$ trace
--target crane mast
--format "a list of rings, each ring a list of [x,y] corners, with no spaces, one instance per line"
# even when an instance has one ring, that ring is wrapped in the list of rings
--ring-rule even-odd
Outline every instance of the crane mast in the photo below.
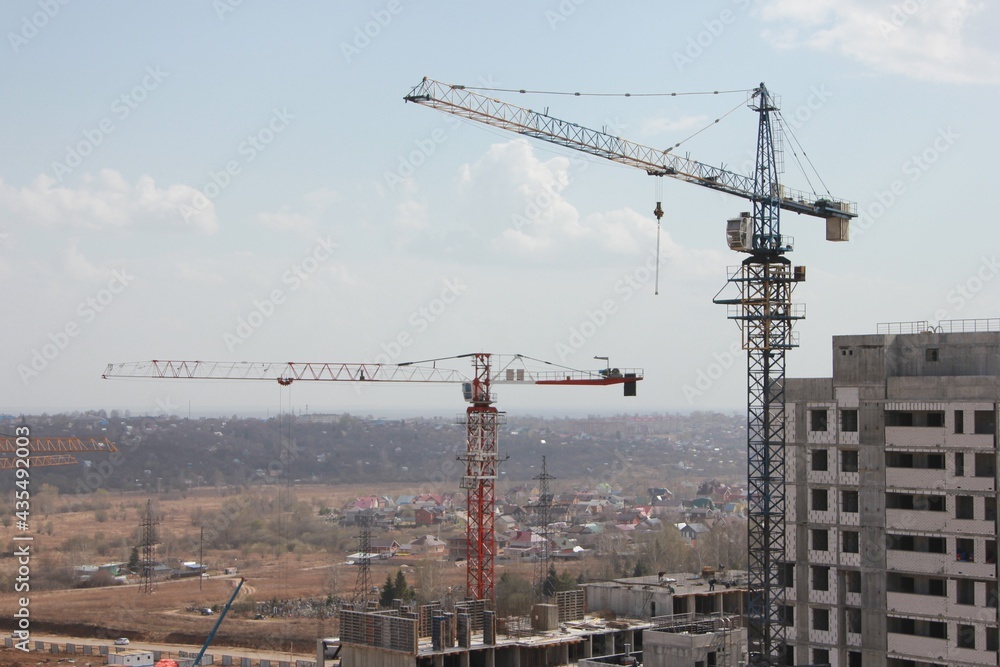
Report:
[[[783,253],[791,250],[790,240],[782,237],[780,226],[780,202],[776,185],[778,173],[771,115],[777,110],[763,82],[756,93],[753,109],[759,113],[757,151],[755,164],[751,254],[728,279],[739,291],[737,299],[715,299],[730,308],[730,317],[739,323],[747,356],[748,522],[748,633],[752,663],[765,664],[784,664],[786,639],[784,619],[785,587],[781,577],[785,551],[785,351],[793,346],[792,322],[800,317],[793,313],[791,295],[796,282],[796,273]]]
[[[520,384],[582,386],[623,385],[625,396],[634,396],[636,382],[643,379],[642,369],[605,368],[595,372],[562,368],[555,370],[537,370],[524,363],[530,361],[553,365],[519,355],[499,355],[487,353],[472,353],[449,358],[471,358],[473,370],[471,377],[464,372],[437,365],[442,359],[395,364],[308,362],[238,362],[157,360],[145,362],[111,363],[106,368],[103,378],[141,378],[239,380],[270,380],[286,386],[296,381],[384,382],[460,383],[465,400],[470,404],[465,413],[466,449],[460,459],[466,464],[461,486],[467,493],[466,557],[467,567],[467,599],[494,601],[494,560],[496,548],[494,515],[495,505],[495,485],[499,466],[498,429],[505,421],[505,414],[495,407],[496,398],[491,389],[493,384]]]
[[[804,309],[791,303],[795,284],[805,279],[805,267],[792,267],[785,253],[792,251],[792,238],[781,235],[780,214],[783,210],[825,219],[827,241],[847,241],[849,220],[856,217],[856,203],[787,188],[780,183],[773,119],[779,108],[763,83],[753,91],[749,106],[759,115],[754,175],[747,176],[616,137],[482,95],[466,88],[425,78],[403,99],[454,115],[644,170],[648,175],[669,177],[750,200],[753,210],[728,221],[726,235],[730,248],[750,255],[736,268],[730,269],[727,282],[738,292],[734,298],[715,298],[713,302],[727,306],[727,317],[738,323],[747,360],[748,494],[748,584],[750,592],[748,617],[751,664],[774,665],[785,663],[784,584],[782,577],[785,549],[785,351],[796,346],[792,323],[804,317]],[[656,219],[663,214],[657,203]]]

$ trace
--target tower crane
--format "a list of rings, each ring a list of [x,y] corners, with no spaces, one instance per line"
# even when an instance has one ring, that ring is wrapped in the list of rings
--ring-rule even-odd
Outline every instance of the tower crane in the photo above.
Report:
[[[28,457],[29,467],[37,467],[63,465],[71,465],[79,462],[72,453],[91,452],[117,452],[116,446],[108,439],[96,439],[92,438],[85,440],[73,437],[61,438],[32,438],[28,447],[30,453]],[[16,468],[16,454],[18,447],[15,438],[0,438],[0,470]]]
[[[521,355],[501,355],[486,353],[473,353],[450,357],[395,364],[357,363],[296,363],[173,361],[153,361],[108,364],[103,378],[142,378],[244,380],[271,380],[285,386],[297,381],[456,383],[461,385],[465,401],[469,403],[464,420],[466,427],[466,450],[460,458],[466,463],[461,485],[467,492],[466,556],[467,564],[466,596],[470,599],[494,602],[495,510],[495,484],[498,472],[498,429],[506,416],[495,407],[496,395],[491,391],[494,384],[589,386],[623,385],[625,396],[635,396],[637,382],[643,379],[642,369],[608,367],[597,371],[574,370]],[[440,361],[471,358],[472,374],[438,365]],[[531,362],[544,367],[540,371]]]
[[[740,325],[742,345],[747,354],[748,498],[748,584],[750,591],[748,617],[752,663],[781,664],[785,659],[784,592],[782,570],[785,548],[785,351],[798,345],[792,330],[793,321],[804,318],[804,310],[792,307],[791,296],[796,283],[805,279],[805,267],[792,267],[785,254],[793,249],[792,239],[780,231],[780,210],[825,219],[827,241],[848,241],[850,220],[856,216],[856,203],[790,189],[780,183],[772,117],[780,110],[763,82],[753,90],[747,105],[759,115],[754,174],[747,176],[633,142],[495,99],[460,85],[446,84],[426,77],[405,96],[404,100],[477,122],[644,170],[648,175],[673,178],[751,201],[753,210],[727,220],[726,235],[729,248],[749,255],[728,275],[728,283],[738,292],[734,298],[714,298],[715,303],[727,305],[727,316]],[[663,214],[659,201],[654,212],[658,222]]]

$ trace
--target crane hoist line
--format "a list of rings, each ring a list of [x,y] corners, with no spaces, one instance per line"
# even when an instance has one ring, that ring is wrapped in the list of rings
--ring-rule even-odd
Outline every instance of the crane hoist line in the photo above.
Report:
[[[748,632],[751,665],[786,665],[788,646],[785,633],[783,568],[785,564],[785,351],[798,346],[791,326],[805,315],[802,306],[791,302],[795,285],[805,280],[805,267],[793,266],[785,254],[792,251],[794,243],[779,227],[782,210],[824,219],[828,241],[848,241],[850,220],[858,216],[856,203],[826,195],[788,188],[779,181],[780,167],[775,131],[781,129],[781,114],[775,99],[763,83],[752,90],[747,106],[759,116],[753,175],[741,174],[671,153],[671,149],[656,149],[560,119],[483,95],[460,85],[445,84],[426,77],[405,96],[404,100],[493,127],[640,169],[651,176],[668,177],[749,200],[751,209],[726,220],[726,241],[731,250],[746,254],[740,265],[729,269],[726,287],[735,294],[723,297],[719,292],[712,301],[727,307],[727,318],[737,322],[747,359],[748,537]],[[654,213],[658,224],[664,212],[658,201]]]

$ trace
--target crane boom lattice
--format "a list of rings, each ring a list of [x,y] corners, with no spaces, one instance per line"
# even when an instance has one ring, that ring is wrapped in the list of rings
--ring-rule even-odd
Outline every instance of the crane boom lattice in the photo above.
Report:
[[[72,453],[95,452],[117,452],[116,445],[106,438],[100,439],[90,438],[86,440],[74,437],[58,437],[54,438],[32,438],[28,445],[29,452],[28,463],[30,467],[40,467],[78,464],[78,460]],[[13,456],[19,448],[14,438],[0,438],[0,470],[13,469],[17,467],[17,458]]]

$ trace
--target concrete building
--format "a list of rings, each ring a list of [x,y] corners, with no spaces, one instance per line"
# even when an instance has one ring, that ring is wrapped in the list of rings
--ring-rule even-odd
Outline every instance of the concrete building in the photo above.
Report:
[[[583,584],[586,591],[588,609],[594,612],[611,612],[619,617],[636,618],[685,617],[717,615],[741,616],[746,607],[746,574],[742,572],[714,572],[710,579],[696,574],[670,574],[633,577]]]
[[[452,611],[445,611],[439,603],[373,612],[341,611],[339,639],[319,642],[318,653],[328,655],[335,646],[344,667],[537,667],[619,665],[635,660],[649,667],[737,667],[747,660],[746,630],[740,626],[746,588],[728,580],[712,585],[696,575],[663,576],[631,578],[585,585],[584,589],[557,592],[553,604],[534,604],[530,616],[498,618],[481,603],[457,603]]]
[[[787,537],[785,566],[787,635],[795,664],[825,664],[840,667],[909,667],[998,665],[997,519],[997,403],[1000,396],[1000,320],[942,322],[933,329],[922,322],[880,326],[878,335],[835,336],[833,340],[833,378],[787,379]]]

